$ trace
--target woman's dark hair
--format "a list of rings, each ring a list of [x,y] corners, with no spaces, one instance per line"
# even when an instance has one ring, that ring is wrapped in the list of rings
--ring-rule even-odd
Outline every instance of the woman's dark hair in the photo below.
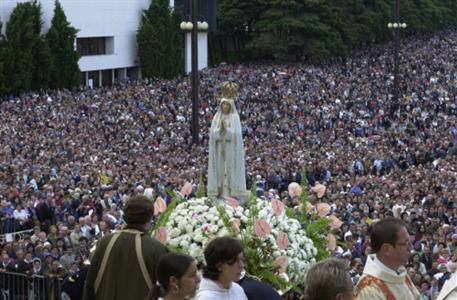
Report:
[[[231,237],[219,237],[212,240],[206,247],[204,251],[204,254],[206,265],[203,270],[203,277],[214,280],[217,280],[220,274],[220,272],[216,266],[220,263],[227,263],[230,265],[234,264],[237,260],[239,254],[243,252],[243,247],[240,242],[236,239]]]
[[[147,299],[157,299],[164,296],[169,287],[169,280],[171,276],[173,276],[179,279],[185,274],[191,264],[191,263],[195,261],[192,257],[187,255],[174,253],[170,253],[163,256],[159,261],[156,272],[157,282],[153,287]]]

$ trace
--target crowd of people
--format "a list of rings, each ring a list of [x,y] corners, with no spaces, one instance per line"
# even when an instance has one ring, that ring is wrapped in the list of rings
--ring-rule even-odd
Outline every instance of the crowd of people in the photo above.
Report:
[[[366,49],[349,58],[337,59],[320,66],[297,64],[264,64],[224,65],[200,72],[200,143],[193,146],[190,132],[191,104],[189,100],[190,82],[188,77],[166,80],[153,79],[119,84],[112,87],[32,93],[6,99],[0,103],[0,141],[0,211],[3,233],[31,230],[30,235],[17,241],[10,235],[2,236],[0,271],[19,272],[58,272],[62,277],[82,269],[93,242],[124,225],[123,204],[129,196],[139,193],[170,199],[168,188],[179,192],[186,181],[195,187],[201,175],[206,176],[209,127],[219,102],[218,88],[225,80],[234,80],[240,87],[236,104],[241,120],[245,151],[247,185],[256,185],[258,196],[270,199],[277,198],[292,207],[298,204],[288,193],[288,183],[301,181],[303,169],[310,188],[309,202],[323,201],[331,204],[332,212],[344,222],[338,237],[344,244],[331,254],[347,259],[356,284],[370,249],[369,232],[372,221],[392,215],[406,222],[413,244],[413,254],[407,266],[408,272],[425,299],[432,299],[457,265],[457,208],[456,203],[457,147],[457,30],[453,30],[403,40],[400,54],[398,99],[393,98],[393,45]],[[314,186],[323,186],[319,193],[312,192]]]

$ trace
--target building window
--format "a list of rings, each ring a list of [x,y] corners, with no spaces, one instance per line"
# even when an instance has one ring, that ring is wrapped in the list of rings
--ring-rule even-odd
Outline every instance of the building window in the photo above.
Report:
[[[106,38],[104,37],[92,37],[90,38],[77,38],[77,50],[78,52],[81,56],[100,55],[108,54],[106,52]]]

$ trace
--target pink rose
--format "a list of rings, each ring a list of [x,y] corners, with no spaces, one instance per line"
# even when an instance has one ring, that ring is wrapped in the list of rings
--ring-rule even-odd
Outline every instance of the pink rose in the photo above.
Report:
[[[192,186],[191,183],[188,182],[187,181],[181,189],[181,194],[185,197],[191,194],[193,189],[192,190]]]
[[[164,200],[164,199],[159,196],[154,203],[154,215],[156,215],[156,216],[164,212],[165,212],[167,206],[165,201]]]
[[[226,197],[226,200],[227,204],[233,208],[237,208],[239,205],[238,201],[234,198],[230,197]]]
[[[280,216],[284,213],[285,208],[284,207],[284,203],[276,199],[273,199],[271,203],[272,204],[272,208],[275,215],[275,216],[279,217]]]
[[[327,217],[331,220],[330,228],[333,230],[336,229],[339,229],[343,223],[342,221],[338,219],[335,215],[331,215]]]
[[[271,227],[267,222],[266,220],[262,219],[258,219],[255,221],[254,228],[255,234],[259,237],[264,237],[268,236],[271,232]]]
[[[329,214],[331,210],[331,208],[329,204],[322,202],[318,203],[317,202],[317,207],[318,215],[321,217],[323,217]]]
[[[335,251],[336,249],[336,239],[334,235],[329,233],[326,237],[326,243],[327,249],[331,251]]]
[[[160,226],[156,232],[155,237],[159,242],[161,242],[162,244],[166,244],[167,238],[167,232],[165,227],[161,226],[161,228]]]
[[[294,197],[300,196],[302,192],[302,188],[298,183],[294,182],[291,182],[288,187],[288,191],[289,195],[293,198]]]
[[[240,227],[241,223],[240,219],[234,219],[231,221],[232,227],[236,232],[239,232],[240,231]]]
[[[280,249],[283,250],[287,249],[288,245],[289,245],[289,241],[288,236],[287,234],[281,231],[279,231],[277,237],[277,242]]]
[[[278,273],[281,274],[286,272],[287,271],[288,263],[288,258],[285,256],[281,256],[277,258],[276,258],[274,262],[274,264],[278,269]]]

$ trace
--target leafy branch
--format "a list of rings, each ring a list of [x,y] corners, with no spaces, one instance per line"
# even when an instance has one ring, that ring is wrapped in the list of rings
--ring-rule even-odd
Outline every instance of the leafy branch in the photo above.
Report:
[[[179,203],[179,199],[176,193],[175,193],[171,190],[167,190],[167,194],[169,194],[173,197],[170,203],[167,207],[165,211],[159,216],[158,217],[153,228],[152,233],[152,234],[156,232],[157,229],[161,227],[166,225],[170,217],[170,216],[178,204]]]
[[[205,188],[204,184],[203,177],[202,173],[200,173],[198,186],[197,189],[196,194],[196,198],[201,198],[205,197]]]
[[[301,174],[301,184],[302,192],[300,196],[300,213],[299,220],[302,224],[306,222],[308,218],[307,217],[307,211],[308,191],[308,181],[306,175],[306,169],[303,169],[303,170]]]

